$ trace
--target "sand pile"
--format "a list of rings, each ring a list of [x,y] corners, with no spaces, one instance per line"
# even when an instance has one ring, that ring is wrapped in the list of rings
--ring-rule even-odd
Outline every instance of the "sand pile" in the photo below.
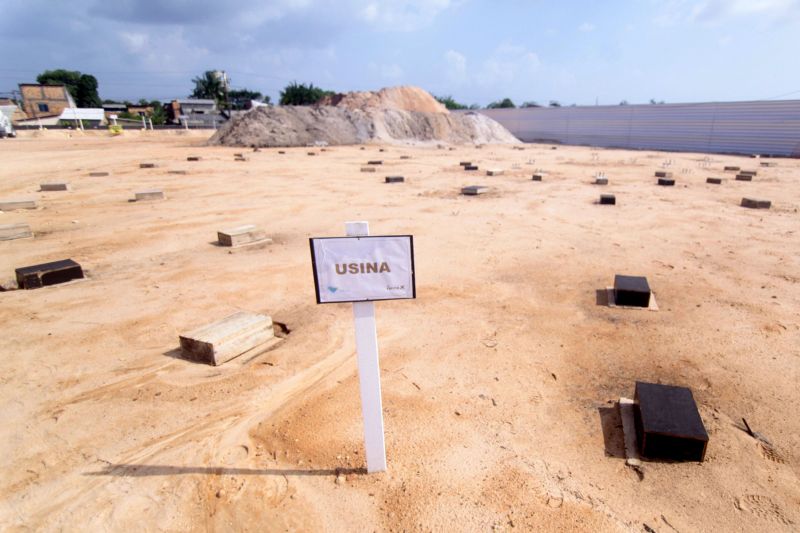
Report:
[[[317,143],[343,145],[373,142],[421,145],[441,143],[464,144],[500,144],[519,143],[519,140],[493,119],[474,112],[451,113],[424,90],[414,87],[384,88],[377,92],[355,92],[330,96],[316,106],[259,107],[226,123],[211,139],[209,143],[234,146],[304,146]]]

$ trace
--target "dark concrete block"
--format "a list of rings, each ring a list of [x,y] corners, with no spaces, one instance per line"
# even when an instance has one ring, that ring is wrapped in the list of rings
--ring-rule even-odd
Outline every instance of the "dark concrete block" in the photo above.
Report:
[[[463,161],[458,164],[461,166],[465,166],[472,165],[472,162],[470,161]]]
[[[746,174],[737,174],[735,178],[736,181],[752,181],[752,175]]]
[[[200,161],[202,159],[198,156],[189,156],[188,158],[187,156],[187,161],[194,162]]]
[[[381,160],[371,160],[366,163],[369,165],[382,165],[383,161]]]
[[[67,259],[48,263],[19,268],[15,270],[17,282],[20,289],[32,289],[67,282],[76,279],[80,279],[85,278],[81,266],[71,259]]]
[[[545,175],[540,173],[538,174],[533,174],[532,177],[532,181],[542,181],[544,176]]]
[[[722,183],[722,179],[720,178],[709,177],[708,179],[707,177],[706,183],[713,184],[720,184]]]
[[[656,171],[655,173],[655,177],[670,178],[671,178],[673,174],[672,172],[664,171]]]
[[[386,176],[385,179],[385,183],[400,183],[404,182],[404,177],[402,176]]]
[[[402,160],[407,160],[411,159],[411,156],[409,155],[401,155],[400,158]]]
[[[740,167],[738,166],[725,166],[724,169],[724,171],[740,171]]]
[[[646,278],[639,276],[615,275],[614,284],[614,297],[616,305],[623,306],[649,307],[651,291]]]
[[[284,150],[279,150],[277,153],[282,155],[286,153]]]
[[[488,192],[489,188],[485,186],[480,186],[474,185],[472,186],[466,186],[461,189],[461,193],[464,195],[476,195],[483,194]]]
[[[742,198],[741,205],[743,207],[758,209],[769,209],[771,206],[771,201],[766,200],[762,200],[750,198]]]
[[[103,177],[108,176],[111,174],[108,172],[96,171],[98,172],[90,172],[89,175],[91,177]]]
[[[478,166],[476,165],[466,165],[463,167],[465,171],[474,171],[478,170]]]
[[[775,162],[764,161],[760,162],[760,164],[761,167],[776,167],[777,165],[777,163]]]
[[[140,163],[139,168],[145,169],[148,168],[156,168],[156,164],[152,163]]]
[[[675,184],[675,180],[671,178],[659,178],[657,182],[658,185],[663,186],[674,186]]]
[[[600,199],[600,204],[603,205],[615,205],[616,203],[615,195],[611,194],[601,194]]]
[[[653,459],[663,459],[675,461],[704,461],[709,438],[690,389],[683,387],[640,382],[635,382],[634,415],[640,451],[643,457]]]
[[[755,176],[757,175],[757,171],[752,171],[742,170],[737,173],[741,175],[746,175]]]

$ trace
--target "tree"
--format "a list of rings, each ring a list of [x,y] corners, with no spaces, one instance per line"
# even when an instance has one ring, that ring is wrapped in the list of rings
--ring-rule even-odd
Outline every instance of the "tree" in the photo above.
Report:
[[[561,107],[561,106],[560,102],[553,100],[552,99],[549,103],[549,106],[552,107]]]
[[[259,92],[250,90],[243,88],[244,89],[231,90],[229,93],[229,98],[232,109],[240,110],[245,109],[247,105],[251,100],[258,101],[262,101],[267,104],[270,103],[270,97],[267,95],[263,95]]]
[[[327,91],[313,85],[313,82],[307,86],[296,82],[292,82],[283,89],[280,93],[280,105],[312,105],[317,103],[326,96],[333,95],[333,91]]]
[[[490,103],[487,107],[487,109],[510,108],[515,108],[516,106],[510,98],[504,98],[503,100]]]
[[[650,99],[649,103],[652,105],[656,105],[665,104],[665,101],[657,101],[654,99]]]
[[[57,85],[61,84],[65,85],[69,93],[75,101],[76,107],[87,108],[98,108],[102,106],[98,91],[98,84],[97,80],[94,76],[76,71],[70,71],[63,69],[57,69],[55,70],[47,70],[37,76],[37,83],[45,85]]]
[[[442,104],[449,110],[453,110],[466,109],[469,107],[457,102],[449,95],[446,96],[436,96],[435,99]]]
[[[627,100],[623,100],[618,104],[621,106],[625,106],[629,105],[629,102]]]
[[[205,71],[202,75],[191,79],[195,86],[191,95],[193,98],[206,99],[212,99],[219,104],[225,102],[225,94],[226,88],[222,78],[217,75],[216,71]]]
[[[535,101],[526,101],[519,107],[526,108],[531,108],[542,107]]]

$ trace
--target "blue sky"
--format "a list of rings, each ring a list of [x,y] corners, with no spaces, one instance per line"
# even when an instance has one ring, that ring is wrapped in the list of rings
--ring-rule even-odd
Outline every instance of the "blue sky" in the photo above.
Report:
[[[258,90],[275,98],[289,81],[308,82],[337,91],[375,89],[389,85],[413,84],[439,95],[448,94],[461,102],[482,104],[508,96],[518,103],[525,101],[589,104],[644,103],[651,98],[673,102],[800,97],[800,0],[658,0],[552,2],[512,0],[276,0],[0,0],[0,92],[9,92],[20,82],[31,82],[44,69],[65,68],[94,74],[99,80],[101,98],[170,100],[191,93],[191,78],[205,70],[226,69],[234,87]]]

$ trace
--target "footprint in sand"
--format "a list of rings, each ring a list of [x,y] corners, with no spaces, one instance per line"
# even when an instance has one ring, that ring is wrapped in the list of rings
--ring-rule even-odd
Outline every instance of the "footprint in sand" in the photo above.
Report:
[[[735,505],[739,510],[746,511],[762,519],[786,525],[790,525],[793,523],[785,514],[781,507],[766,495],[754,494],[746,494],[736,500]]]

